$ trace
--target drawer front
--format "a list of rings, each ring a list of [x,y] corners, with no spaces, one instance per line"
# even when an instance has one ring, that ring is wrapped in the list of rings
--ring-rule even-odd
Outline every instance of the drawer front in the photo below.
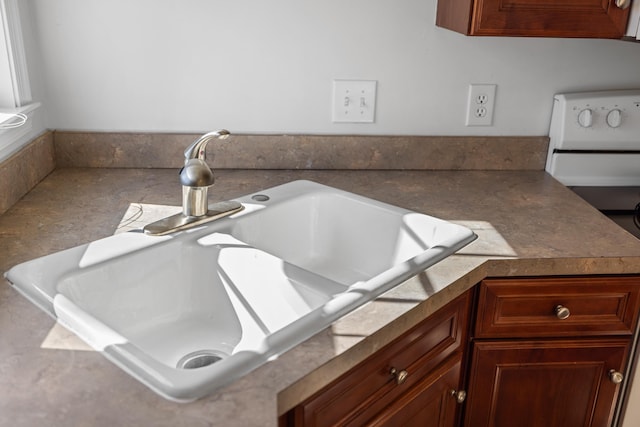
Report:
[[[629,276],[603,276],[599,277],[579,277],[512,279],[486,279],[480,285],[477,322],[475,329],[475,337],[480,338],[503,337],[550,337],[602,335],[632,335],[636,324],[638,307],[640,303],[640,278]]]
[[[356,419],[366,419],[377,414],[402,394],[411,388],[449,356],[460,351],[466,340],[470,307],[470,292],[467,292],[394,341],[295,408],[288,417],[288,425],[305,426],[327,426],[344,425]],[[395,377],[391,372],[393,368],[396,372]],[[400,377],[406,378],[398,384]]]

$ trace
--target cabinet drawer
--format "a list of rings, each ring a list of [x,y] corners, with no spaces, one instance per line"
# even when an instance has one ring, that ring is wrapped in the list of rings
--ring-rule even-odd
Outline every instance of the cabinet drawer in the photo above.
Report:
[[[353,421],[359,423],[371,418],[380,413],[384,408],[418,383],[449,356],[461,350],[467,338],[468,314],[470,310],[470,292],[467,292],[435,313],[426,320],[386,346],[295,408],[286,416],[286,424],[298,426],[323,426],[350,425]],[[398,377],[391,373],[393,368],[399,373],[404,371],[407,375],[402,383],[398,385]]]
[[[636,315],[640,301],[640,281],[639,277],[623,276],[602,276],[598,277],[578,277],[515,279],[487,279],[481,282],[478,303],[478,316],[474,335],[479,338],[502,337],[535,337],[607,335],[631,335],[636,325]]]

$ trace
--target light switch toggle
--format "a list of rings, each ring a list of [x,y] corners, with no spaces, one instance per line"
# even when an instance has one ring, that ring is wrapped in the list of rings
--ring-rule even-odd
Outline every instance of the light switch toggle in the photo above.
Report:
[[[373,123],[375,115],[375,102],[377,81],[373,80],[333,80],[333,94],[332,121],[338,123]]]

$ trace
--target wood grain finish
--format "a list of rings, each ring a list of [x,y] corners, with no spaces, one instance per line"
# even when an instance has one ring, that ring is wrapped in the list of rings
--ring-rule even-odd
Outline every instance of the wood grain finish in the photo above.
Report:
[[[427,408],[420,408],[411,403],[418,395],[422,399],[425,395],[436,396],[441,403],[450,401],[444,400],[444,388],[454,388],[458,386],[463,346],[466,341],[470,306],[470,292],[466,292],[443,308],[362,363],[295,408],[281,421],[281,425],[316,427],[342,425],[392,425],[399,420],[417,422],[426,414],[436,413],[455,420],[455,409],[446,403],[443,408],[440,404]],[[406,371],[408,375],[402,384],[397,384],[396,378],[390,372],[392,368]],[[409,405],[407,414],[402,408]]]
[[[632,276],[591,276],[583,277],[521,278],[513,279],[485,279],[480,284],[477,319],[473,341],[469,382],[469,398],[464,418],[466,427],[504,427],[516,425],[527,427],[605,427],[611,425],[621,381],[613,381],[611,374],[625,372],[639,308],[640,278]],[[558,304],[569,309],[568,317],[555,315]]]
[[[439,26],[468,35],[479,36],[522,36],[555,37],[608,38],[620,39],[624,35],[628,18],[629,9],[620,9],[615,4],[615,0],[568,0],[560,2],[548,0],[439,0],[436,23]]]
[[[478,307],[478,319],[475,329],[475,338],[493,337],[589,336],[600,335],[625,335],[630,336],[635,328],[637,315],[640,305],[640,281],[637,277],[611,276],[612,277],[568,277],[540,279],[486,279],[480,284]],[[560,304],[571,311],[569,317],[562,320],[557,317],[555,309]]]
[[[426,377],[409,391],[405,393],[382,412],[372,419],[367,421],[365,425],[379,427],[423,427],[427,425],[435,427],[452,427],[457,425],[458,405],[451,392],[457,389],[460,380],[462,355],[458,354],[457,356],[449,358],[447,362],[432,374]],[[357,418],[351,425],[355,427],[363,425]]]
[[[609,380],[608,373],[611,369],[622,370],[630,344],[629,339],[618,339],[517,341],[483,341],[474,343],[473,356],[473,365],[470,376],[469,399],[465,420],[465,427],[510,427],[516,425],[524,427],[604,427],[610,424],[619,387]]]

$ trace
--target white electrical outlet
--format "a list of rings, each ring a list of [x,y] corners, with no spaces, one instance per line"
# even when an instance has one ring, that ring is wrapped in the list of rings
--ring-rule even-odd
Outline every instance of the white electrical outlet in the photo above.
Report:
[[[333,97],[332,122],[370,123],[374,123],[375,112],[376,90],[376,81],[342,80],[333,80]]]
[[[493,117],[495,102],[496,84],[471,84],[469,87],[467,111],[466,120],[466,126],[491,126],[493,121]]]

